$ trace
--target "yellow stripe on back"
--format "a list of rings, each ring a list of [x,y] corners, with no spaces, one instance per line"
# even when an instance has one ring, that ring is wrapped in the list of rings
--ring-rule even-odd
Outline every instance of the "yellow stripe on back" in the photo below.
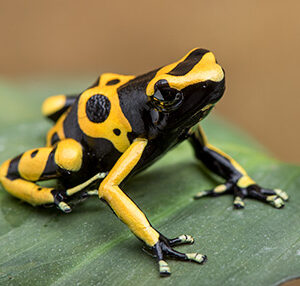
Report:
[[[100,82],[98,86],[86,90],[80,97],[78,105],[78,122],[81,129],[88,136],[95,138],[103,138],[109,140],[119,152],[124,152],[130,145],[127,135],[127,133],[132,131],[131,126],[121,109],[117,89],[122,85],[135,77],[133,76],[128,76],[112,74],[103,74],[100,78]],[[88,118],[86,110],[86,105],[89,99],[96,94],[100,94],[106,97],[110,102],[110,110],[108,116],[104,122],[98,123],[93,122]],[[118,84],[107,85],[107,82],[114,79],[118,80]],[[116,129],[120,130],[119,134],[115,134],[112,130]]]

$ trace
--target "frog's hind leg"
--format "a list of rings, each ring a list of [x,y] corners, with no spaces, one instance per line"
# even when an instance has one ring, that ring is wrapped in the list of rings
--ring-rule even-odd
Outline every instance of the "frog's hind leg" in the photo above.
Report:
[[[47,134],[46,141],[46,146],[49,147],[54,146],[58,142],[66,138],[64,128],[64,121],[70,110],[72,105],[75,103],[77,96],[75,95],[58,95],[47,98],[44,102],[42,108],[42,113],[51,120],[55,122],[55,125],[51,128]]]
[[[72,211],[65,201],[68,197],[67,191],[59,191],[53,188],[48,188],[39,186],[35,182],[48,179],[59,178],[63,173],[70,172],[78,172],[82,166],[83,154],[81,145],[76,141],[72,139],[66,139],[61,141],[54,147],[44,147],[30,150],[14,158],[3,163],[0,168],[0,181],[5,189],[12,195],[33,205],[55,204],[57,206],[64,212],[68,212]]]
[[[56,122],[63,113],[76,101],[77,95],[66,95],[60,94],[62,95],[58,95],[52,96],[48,98],[43,102],[42,109],[42,114],[53,121]]]

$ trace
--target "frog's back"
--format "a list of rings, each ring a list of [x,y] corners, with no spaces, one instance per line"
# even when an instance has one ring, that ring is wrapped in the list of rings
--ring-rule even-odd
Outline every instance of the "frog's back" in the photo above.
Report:
[[[56,121],[54,126],[50,129],[47,135],[47,146],[53,146],[58,142],[67,138],[73,138],[82,145],[86,152],[85,153],[95,157],[101,166],[101,169],[110,169],[115,162],[121,155],[129,147],[132,142],[131,135],[133,131],[131,124],[128,120],[123,111],[124,107],[121,104],[118,89],[134,78],[134,76],[127,76],[115,74],[110,74],[106,73],[101,75],[94,85],[87,89],[74,99],[72,104],[64,111]],[[127,111],[127,113],[134,113],[133,109]]]

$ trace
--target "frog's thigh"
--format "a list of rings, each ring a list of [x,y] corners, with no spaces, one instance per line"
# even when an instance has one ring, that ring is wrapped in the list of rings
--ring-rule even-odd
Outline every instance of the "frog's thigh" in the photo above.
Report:
[[[47,117],[55,122],[57,121],[57,120],[67,109],[69,107],[75,102],[77,96],[69,96],[61,94],[62,95],[57,95],[49,97],[43,102],[42,108],[42,112],[45,117]]]
[[[81,168],[82,162],[82,148],[79,143],[72,139],[67,139],[62,141],[61,141],[54,147],[45,147],[27,151],[11,160],[6,161],[0,168],[0,181],[6,190],[13,195],[33,205],[45,204],[54,202],[54,198],[52,192],[54,188],[43,188],[33,182],[41,180],[45,180],[59,177],[63,169],[72,172],[76,172]]]

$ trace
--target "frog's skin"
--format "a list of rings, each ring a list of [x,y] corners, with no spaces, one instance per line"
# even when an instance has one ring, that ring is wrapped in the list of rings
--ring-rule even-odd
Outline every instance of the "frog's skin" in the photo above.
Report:
[[[176,245],[194,242],[190,235],[181,235],[173,239],[168,239],[157,231],[150,223],[144,214],[118,186],[129,177],[149,166],[174,146],[187,139],[191,142],[197,158],[211,171],[223,178],[225,182],[211,190],[198,193],[195,198],[209,195],[214,196],[226,193],[233,193],[235,208],[244,208],[244,198],[251,197],[268,203],[280,209],[288,198],[286,193],[278,189],[265,189],[256,184],[239,164],[223,152],[209,144],[199,123],[211,110],[224,93],[225,85],[225,77],[224,72],[212,53],[203,49],[194,49],[178,61],[140,76],[132,76],[107,73],[100,76],[94,85],[77,95],[68,96],[60,95],[47,98],[42,107],[43,114],[56,123],[48,133],[46,147],[31,150],[3,163],[0,169],[0,180],[6,190],[13,195],[33,205],[42,205],[53,204],[66,213],[71,211],[68,201],[76,192],[82,196],[97,195],[108,203],[117,216],[125,223],[136,236],[144,242],[157,259],[161,276],[170,275],[170,269],[164,259],[168,257],[202,263],[206,261],[206,256],[196,253],[179,253],[172,248]],[[58,179],[62,187],[54,189],[39,186],[35,182],[54,178]]]

